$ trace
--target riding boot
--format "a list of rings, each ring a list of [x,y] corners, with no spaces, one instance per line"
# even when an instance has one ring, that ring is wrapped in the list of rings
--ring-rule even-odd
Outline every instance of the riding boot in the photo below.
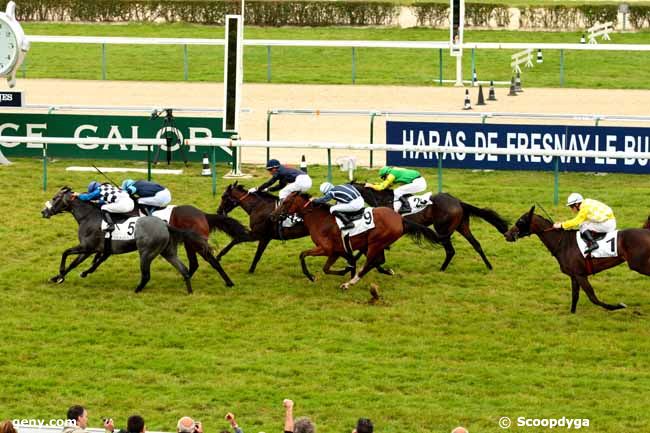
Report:
[[[336,211],[332,213],[334,216],[339,218],[343,224],[341,228],[342,230],[346,230],[354,228],[354,224],[350,219],[348,215],[344,213],[339,211]]]
[[[593,236],[593,232],[589,230],[585,230],[584,232],[581,232],[581,236],[585,241],[587,245],[587,247],[584,252],[585,254],[589,254],[590,253],[598,248],[598,245]]]
[[[401,214],[410,213],[411,209],[410,205],[408,201],[408,195],[402,195],[399,200],[402,204],[399,210],[400,215]]]
[[[102,216],[103,220],[107,223],[107,227],[106,232],[110,232],[114,231],[115,227],[114,223],[110,214],[108,211],[102,211]]]

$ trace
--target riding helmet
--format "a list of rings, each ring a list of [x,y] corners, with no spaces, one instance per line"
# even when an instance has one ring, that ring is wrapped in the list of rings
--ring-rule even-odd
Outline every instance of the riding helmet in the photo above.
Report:
[[[567,202],[567,206],[571,206],[582,202],[583,198],[581,194],[577,193],[571,193],[568,197]]]
[[[271,169],[280,167],[281,164],[280,163],[277,159],[272,159],[267,162],[266,167],[267,170],[271,170]]]
[[[96,181],[93,181],[89,183],[87,191],[90,193],[91,192],[100,187],[100,183]]]
[[[333,184],[329,182],[323,182],[320,186],[320,191],[322,194],[326,194],[333,188]]]

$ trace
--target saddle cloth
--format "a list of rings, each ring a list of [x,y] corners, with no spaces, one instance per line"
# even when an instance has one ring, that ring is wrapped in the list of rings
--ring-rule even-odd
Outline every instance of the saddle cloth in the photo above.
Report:
[[[408,201],[411,208],[411,212],[406,213],[402,216],[418,213],[432,203],[431,199],[432,193],[428,192],[422,195],[414,196],[409,196]],[[398,213],[402,205],[401,201],[394,201],[394,210]]]
[[[617,238],[618,230],[604,234],[606,235],[597,241],[598,248],[590,253],[592,258],[601,258],[614,257],[618,256],[617,247]],[[584,257],[587,257],[584,253],[587,247],[586,242],[582,238],[578,230],[576,233],[576,240],[579,248]]]
[[[136,222],[140,217],[135,216],[129,218],[122,222],[114,224],[115,228],[111,235],[112,240],[120,240],[127,241],[135,239],[135,226]],[[102,219],[101,227],[102,231],[106,231],[108,227],[107,223]]]
[[[348,236],[352,237],[363,233],[375,227],[373,211],[373,208],[367,207],[363,209],[362,218],[357,219],[353,221],[354,227],[350,229],[346,230],[341,230],[343,236]],[[340,230],[344,224],[338,219],[340,218],[334,217]]]
[[[170,205],[162,209],[154,211],[152,215],[158,218],[163,220],[167,223],[169,223],[173,209],[177,206],[174,205]],[[141,214],[141,216],[145,216],[143,215]]]
[[[138,216],[134,216],[119,222],[115,222],[115,228],[110,237],[114,240],[133,240],[135,237],[135,222],[141,217],[146,216],[141,214]],[[154,216],[168,223],[170,219],[172,210],[176,206],[172,205],[156,211],[154,211],[152,216]],[[109,225],[102,219],[101,230],[105,231]]]

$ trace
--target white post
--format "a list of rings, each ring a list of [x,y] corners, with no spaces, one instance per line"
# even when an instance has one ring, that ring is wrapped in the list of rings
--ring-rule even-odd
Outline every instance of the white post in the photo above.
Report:
[[[455,86],[458,87],[463,87],[462,65],[462,55],[456,57],[456,81]]]

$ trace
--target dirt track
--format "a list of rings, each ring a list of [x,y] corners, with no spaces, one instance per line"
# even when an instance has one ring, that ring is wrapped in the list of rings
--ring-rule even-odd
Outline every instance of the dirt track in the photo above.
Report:
[[[241,120],[241,137],[248,139],[266,139],[266,113],[269,108],[349,109],[422,111],[461,111],[465,89],[433,86],[425,87],[322,85],[244,84],[242,108],[249,108],[253,112],[243,114]],[[27,104],[50,104],[113,105],[117,106],[140,105],[155,107],[221,107],[223,103],[223,84],[57,80],[21,79],[17,87],[25,91]],[[527,89],[516,97],[507,97],[507,89],[497,88],[497,101],[482,107],[474,106],[473,112],[613,114],[624,115],[648,115],[649,90]],[[296,141],[300,140],[369,143],[369,116],[327,116],[283,115],[272,117],[271,139]],[[286,163],[297,164],[301,154],[305,154],[309,163],[322,163],[326,161],[326,151],[273,150],[271,155]],[[265,149],[244,149],[243,162],[262,163],[265,159]],[[368,152],[333,151],[333,159],[342,155],[356,155],[361,164],[368,164]],[[375,143],[385,143],[384,122],[379,118],[375,122]],[[477,89],[470,89],[472,105],[477,101]],[[383,152],[376,152],[375,164],[383,163]],[[464,121],[460,119],[428,118],[429,121]],[[513,119],[502,120],[490,119],[492,123],[516,123]],[[567,123],[565,120],[547,123]]]

